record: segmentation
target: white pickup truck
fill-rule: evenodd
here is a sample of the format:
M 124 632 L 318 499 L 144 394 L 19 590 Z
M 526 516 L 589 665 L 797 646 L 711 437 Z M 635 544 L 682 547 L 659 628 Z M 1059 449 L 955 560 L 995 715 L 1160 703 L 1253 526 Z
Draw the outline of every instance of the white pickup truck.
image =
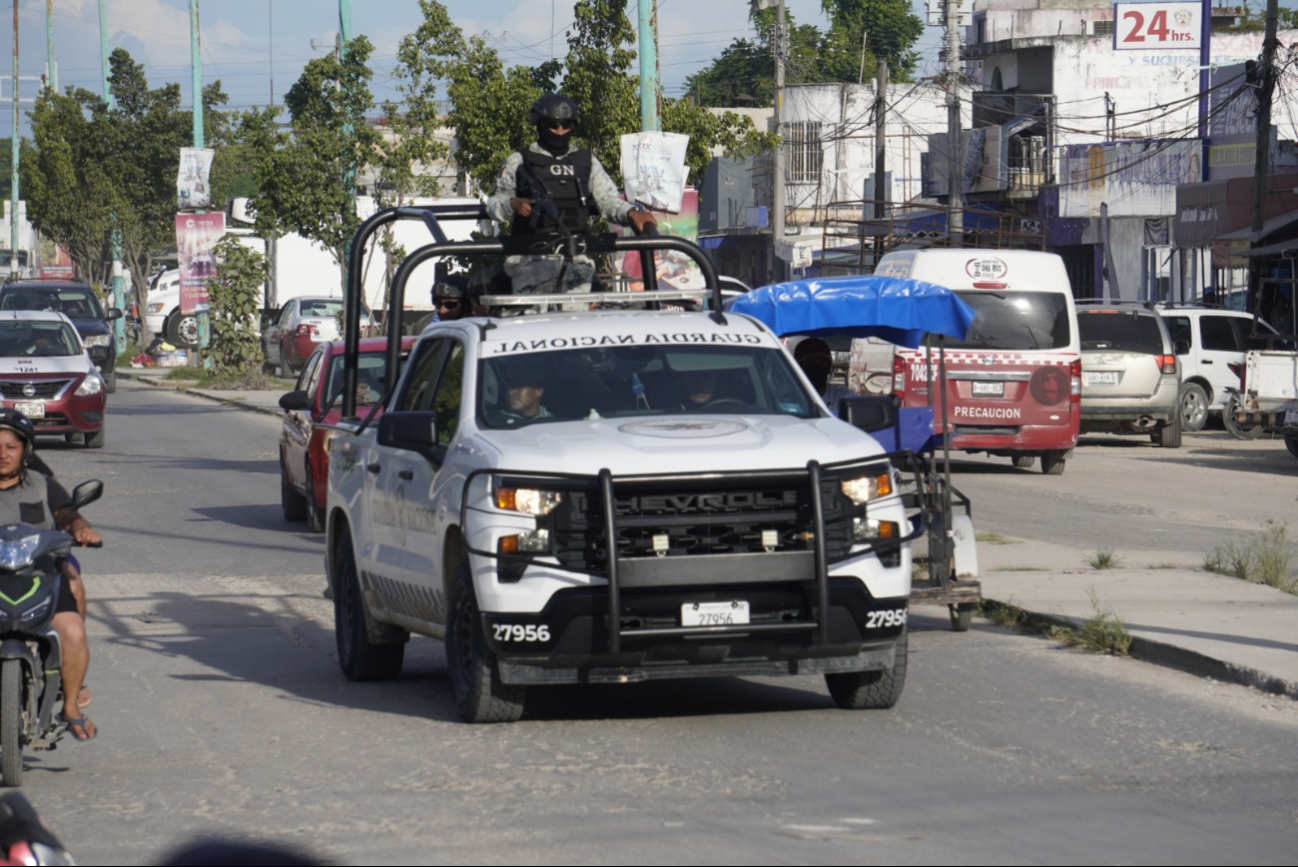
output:
M 1240 424 L 1258 424 L 1278 431 L 1283 434 L 1287 448 L 1294 457 L 1298 458 L 1298 353 L 1291 349 L 1249 350 L 1245 357 L 1241 381 L 1242 396 L 1235 416 Z
M 922 529 L 900 494 L 904 475 L 871 435 L 831 415 L 775 335 L 753 319 L 731 314 L 613 310 L 437 322 L 422 332 L 379 419 L 340 422 L 328 437 L 327 576 L 334 600 L 340 665 L 350 680 L 387 679 L 398 675 L 411 632 L 444 641 L 457 711 L 469 723 L 518 720 L 528 688 L 534 685 L 633 682 L 662 678 L 823 673 L 834 701 L 845 708 L 888 708 L 900 698 L 905 679 L 911 559 L 908 541 Z

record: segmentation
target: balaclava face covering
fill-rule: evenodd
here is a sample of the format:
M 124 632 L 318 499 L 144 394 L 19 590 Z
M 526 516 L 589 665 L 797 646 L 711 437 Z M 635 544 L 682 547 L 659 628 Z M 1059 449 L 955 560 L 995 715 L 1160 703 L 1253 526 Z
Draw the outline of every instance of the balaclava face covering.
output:
M 572 127 L 566 133 L 560 134 L 547 128 L 542 122 L 538 127 L 538 142 L 546 151 L 555 156 L 560 156 L 568 152 L 572 132 Z

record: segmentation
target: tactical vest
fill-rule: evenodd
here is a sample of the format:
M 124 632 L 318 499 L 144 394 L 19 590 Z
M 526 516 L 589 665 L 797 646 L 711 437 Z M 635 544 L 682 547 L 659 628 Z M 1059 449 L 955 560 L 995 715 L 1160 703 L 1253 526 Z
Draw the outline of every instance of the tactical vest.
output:
M 590 194 L 590 179 L 592 164 L 592 153 L 586 148 L 577 148 L 559 158 L 546 152 L 538 153 L 529 147 L 519 151 L 523 161 L 516 173 L 516 190 L 519 198 L 543 198 L 546 191 L 559 210 L 562 224 L 571 231 L 584 232 L 588 230 L 591 208 L 594 204 Z M 512 223 L 511 234 L 556 233 L 559 226 L 542 213 L 533 226 L 532 217 L 524 218 L 516 214 Z M 538 183 L 544 187 L 544 192 L 537 190 Z

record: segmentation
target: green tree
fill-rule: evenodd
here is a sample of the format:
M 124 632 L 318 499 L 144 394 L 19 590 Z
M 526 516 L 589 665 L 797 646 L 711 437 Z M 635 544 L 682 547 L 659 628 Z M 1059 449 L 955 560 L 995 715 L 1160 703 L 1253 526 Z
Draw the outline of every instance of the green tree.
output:
M 12 190 L 12 138 L 0 139 L 0 200 L 7 201 L 11 198 Z
M 708 66 L 686 79 L 686 93 L 701 105 L 715 107 L 732 107 L 741 106 L 770 107 L 774 102 L 774 85 L 775 71 L 773 38 L 775 21 L 775 9 L 752 10 L 749 17 L 758 34 L 757 39 L 737 38 L 723 50 L 720 56 Z M 786 27 L 788 31 L 788 51 L 786 59 L 786 81 L 791 84 L 809 83 L 825 80 L 822 68 L 822 53 L 825 36 L 816 26 L 797 24 L 793 16 L 786 9 Z
M 826 71 L 837 80 L 856 81 L 859 75 L 860 49 L 863 34 L 868 47 L 867 62 L 872 64 L 874 56 L 888 59 L 890 78 L 897 81 L 908 80 L 919 58 L 913 47 L 924 29 L 924 23 L 910 11 L 910 0 L 822 0 L 822 10 L 830 17 L 831 25 L 825 44 L 837 46 L 837 51 L 826 55 Z
M 256 175 L 258 194 L 254 201 L 259 235 L 273 237 L 295 232 L 317 242 L 330 251 L 340 268 L 340 285 L 346 287 L 347 251 L 360 222 L 355 209 L 356 184 L 345 182 L 371 164 L 381 146 L 381 135 L 367 122 L 367 113 L 375 107 L 369 85 L 373 73 L 366 64 L 373 48 L 363 35 L 349 41 L 341 61 L 332 54 L 311 60 L 285 97 L 290 129 L 283 131 L 277 127 L 277 108 L 245 114 L 241 130 L 244 140 L 260 153 Z
M 262 288 L 267 276 L 264 258 L 258 253 L 242 245 L 237 239 L 227 236 L 215 247 L 214 254 L 219 264 L 218 275 L 209 281 L 207 286 L 212 310 L 213 341 L 210 352 L 213 372 L 218 376 L 243 377 L 260 373 L 264 360 L 260 338 L 259 315 L 262 299 Z

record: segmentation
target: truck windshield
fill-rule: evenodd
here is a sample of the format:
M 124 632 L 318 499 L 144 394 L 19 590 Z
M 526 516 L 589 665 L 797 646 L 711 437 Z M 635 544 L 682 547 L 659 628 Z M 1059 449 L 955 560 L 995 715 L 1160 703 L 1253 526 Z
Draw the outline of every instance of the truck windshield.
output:
M 74 329 L 69 325 L 56 321 L 16 320 L 0 324 L 0 357 L 10 358 L 21 357 L 62 357 L 75 356 L 82 353 L 81 343 Z
M 1069 348 L 1071 342 L 1071 323 L 1066 298 L 1062 293 L 1014 291 L 999 292 L 977 291 L 959 291 L 957 295 L 974 309 L 976 316 L 963 341 L 947 339 L 946 347 L 1003 350 L 1053 350 Z
M 785 353 L 774 348 L 667 345 L 626 345 L 613 347 L 537 352 L 484 360 L 479 383 L 483 421 L 487 427 L 501 429 L 536 423 L 658 415 L 774 414 L 810 418 L 819 412 L 795 374 Z

